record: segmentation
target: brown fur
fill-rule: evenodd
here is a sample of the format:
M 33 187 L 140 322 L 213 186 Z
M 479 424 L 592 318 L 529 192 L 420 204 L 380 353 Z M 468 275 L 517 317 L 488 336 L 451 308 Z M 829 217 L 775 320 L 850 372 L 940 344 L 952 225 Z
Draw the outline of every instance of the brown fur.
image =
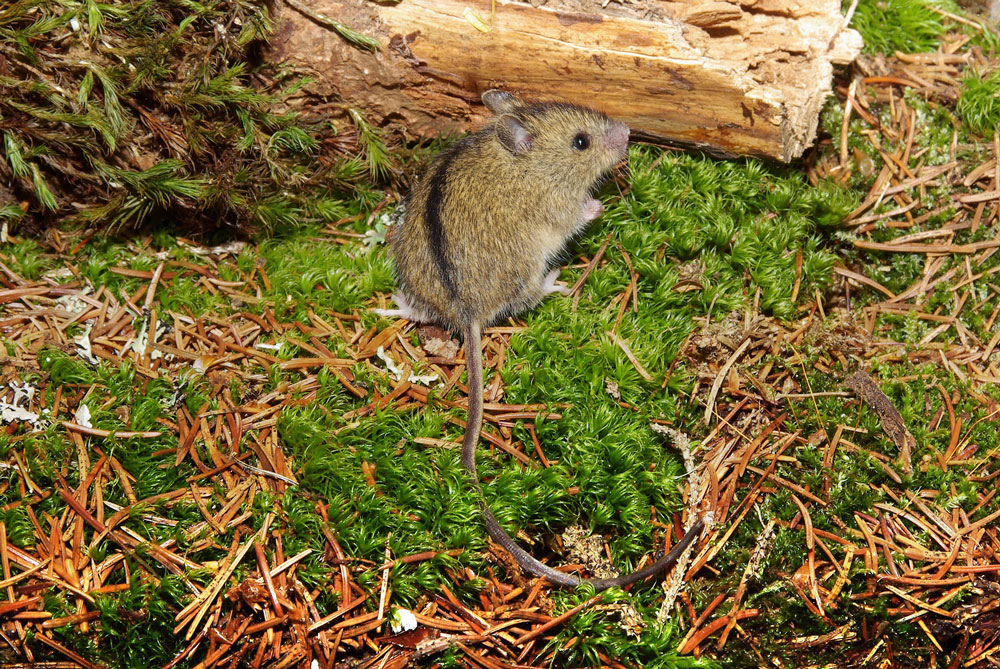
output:
M 582 219 L 582 208 L 596 182 L 624 157 L 625 146 L 612 147 L 602 140 L 613 121 L 596 112 L 566 104 L 519 105 L 512 110 L 534 138 L 532 148 L 523 155 L 514 155 L 500 144 L 495 121 L 438 158 L 408 196 L 403 226 L 393 234 L 392 248 L 402 289 L 414 309 L 461 333 L 470 322 L 486 325 L 534 306 L 546 294 L 540 290 L 548 267 L 567 242 L 587 221 Z M 426 227 L 425 211 L 435 170 L 446 160 L 450 160 L 440 213 L 457 295 L 450 295 L 434 259 Z M 589 133 L 593 143 L 585 153 L 574 150 L 570 142 L 579 131 Z

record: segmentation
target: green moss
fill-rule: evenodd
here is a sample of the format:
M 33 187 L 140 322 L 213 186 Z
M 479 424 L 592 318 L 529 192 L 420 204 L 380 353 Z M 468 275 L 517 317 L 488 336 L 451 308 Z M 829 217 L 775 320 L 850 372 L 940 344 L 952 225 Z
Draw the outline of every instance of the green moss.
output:
M 963 78 L 961 84 L 962 91 L 955 110 L 962 119 L 969 131 L 987 139 L 1000 127 L 1000 70 L 987 74 L 972 71 Z
M 276 305 L 282 315 L 305 321 L 308 309 L 331 309 L 342 313 L 362 309 L 363 303 L 377 291 L 390 291 L 393 284 L 392 267 L 384 254 L 369 253 L 357 248 L 351 253 L 344 253 L 340 247 L 330 244 L 316 244 L 308 230 L 306 234 L 273 239 L 262 244 L 260 251 L 274 288 L 273 295 L 280 299 Z
M 891 55 L 895 52 L 914 53 L 934 50 L 946 29 L 943 16 L 931 8 L 939 8 L 957 12 L 957 6 L 949 0 L 861 0 L 858 4 L 852 24 L 863 36 L 866 52 Z
M 253 55 L 270 36 L 274 26 L 267 3 L 256 0 L 231 0 L 209 3 L 144 0 L 128 5 L 70 2 L 43 6 L 35 0 L 19 0 L 0 10 L 0 40 L 8 45 L 0 108 L 4 129 L 0 136 L 0 174 L 29 205 L 27 217 L 38 222 L 53 214 L 91 225 L 105 232 L 150 222 L 183 222 L 192 229 L 236 228 L 273 231 L 321 217 L 315 202 L 350 190 L 366 167 L 376 175 L 391 175 L 394 164 L 381 136 L 357 113 L 364 164 L 330 153 L 337 128 L 328 121 L 277 109 L 308 82 Z M 354 42 L 365 40 L 342 25 L 337 29 Z
M 655 616 L 658 603 L 650 599 L 627 595 L 619 591 L 603 593 L 601 604 L 585 609 L 561 625 L 542 653 L 551 666 L 593 667 L 605 665 L 600 656 L 611 658 L 628 666 L 654 667 L 660 669 L 713 669 L 724 665 L 712 659 L 678 655 L 678 626 L 671 620 L 662 628 L 646 627 L 638 637 L 622 636 L 621 627 L 616 614 L 610 614 L 602 607 L 613 607 L 618 603 L 635 606 L 643 616 Z M 559 609 L 567 609 L 592 597 L 594 593 L 590 587 L 582 587 L 572 593 L 555 593 L 554 598 L 559 604 Z
M 124 591 L 111 596 L 106 595 L 97 597 L 96 606 L 100 612 L 101 655 L 109 660 L 115 669 L 139 669 L 151 666 L 161 666 L 169 662 L 183 647 L 182 638 L 178 638 L 176 643 L 166 642 L 177 637 L 172 631 L 175 625 L 174 614 L 190 599 L 190 593 L 177 576 L 165 575 L 158 585 L 144 579 L 132 579 L 130 587 Z
M 696 309 L 704 313 L 713 302 L 716 313 L 725 313 L 743 305 L 743 296 L 761 290 L 761 309 L 787 319 L 795 312 L 791 297 L 796 280 L 797 253 L 803 254 L 800 296 L 828 283 L 834 257 L 821 247 L 819 229 L 839 222 L 858 202 L 849 192 L 827 186 L 813 190 L 796 171 L 768 168 L 756 161 L 721 162 L 686 154 L 665 154 L 637 147 L 631 155 L 632 187 L 626 198 L 610 207 L 603 221 L 629 253 L 640 276 L 640 290 L 649 290 L 658 278 L 662 297 L 677 306 L 689 298 L 668 295 L 672 277 L 665 272 L 677 263 L 660 263 L 657 259 L 662 252 L 680 262 L 697 258 L 703 269 L 696 277 L 705 287 L 697 296 L 703 304 Z M 640 227 L 635 221 L 649 221 Z

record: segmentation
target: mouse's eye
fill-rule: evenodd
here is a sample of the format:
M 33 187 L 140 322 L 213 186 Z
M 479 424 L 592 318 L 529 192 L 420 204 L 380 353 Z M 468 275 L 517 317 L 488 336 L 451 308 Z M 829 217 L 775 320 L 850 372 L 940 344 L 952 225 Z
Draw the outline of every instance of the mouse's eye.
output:
M 580 131 L 572 140 L 572 147 L 576 150 L 583 151 L 589 148 L 591 144 L 591 138 L 589 134 Z

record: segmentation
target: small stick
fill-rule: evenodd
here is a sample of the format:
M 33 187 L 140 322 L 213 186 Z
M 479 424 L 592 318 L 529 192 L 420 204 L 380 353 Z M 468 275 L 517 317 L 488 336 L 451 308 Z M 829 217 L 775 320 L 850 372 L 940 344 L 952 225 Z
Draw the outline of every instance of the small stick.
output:
M 597 595 L 561 614 L 550 621 L 527 633 L 516 639 L 514 643 L 519 646 L 524 644 L 566 621 L 581 610 L 589 607 L 601 600 L 602 595 Z
M 387 598 L 389 574 L 391 568 L 388 564 L 392 561 L 391 556 L 390 541 L 392 534 L 391 532 L 387 534 L 385 546 L 385 566 L 381 569 L 382 575 L 382 579 L 378 612 L 377 619 L 383 619 L 385 614 L 385 607 Z M 381 632 L 381 625 L 379 625 L 379 632 Z
M 727 614 L 715 620 L 703 629 L 677 651 L 682 654 L 687 654 L 693 651 L 695 647 L 699 646 L 707 637 L 727 625 L 731 617 L 731 614 Z M 735 615 L 737 621 L 758 616 L 758 609 L 748 609 L 737 612 Z
M 160 436 L 162 433 L 158 431 L 145 431 L 141 432 L 129 431 L 111 431 L 84 426 L 70 421 L 59 421 L 66 429 L 92 436 L 103 437 L 112 437 L 121 439 L 134 437 L 147 438 L 154 438 Z
M 284 616 L 283 608 L 278 599 L 277 595 L 263 549 L 259 543 L 255 543 L 254 547 L 259 569 L 264 580 L 273 606 L 277 617 Z
M 716 398 L 729 371 L 735 362 L 745 351 L 751 343 L 751 339 L 748 336 L 739 347 L 726 361 L 714 380 L 706 405 L 706 409 L 704 419 L 706 424 L 710 424 Z
M 641 377 L 647 381 L 652 382 L 653 378 L 638 361 L 634 354 L 625 342 L 621 339 L 612 331 L 605 332 L 609 337 L 625 354 Z

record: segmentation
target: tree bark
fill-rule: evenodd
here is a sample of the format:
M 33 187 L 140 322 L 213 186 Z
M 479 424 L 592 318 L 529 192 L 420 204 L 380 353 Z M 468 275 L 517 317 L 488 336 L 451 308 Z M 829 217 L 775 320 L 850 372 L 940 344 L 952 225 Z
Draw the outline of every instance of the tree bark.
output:
M 404 0 L 394 5 L 381 5 L 368 0 L 296 0 L 311 13 L 327 16 L 379 41 L 382 49 L 373 53 L 356 48 L 320 22 L 282 3 L 278 9 L 278 24 L 271 55 L 315 76 L 309 92 L 327 99 L 322 111 L 340 117 L 348 107 L 358 109 L 374 124 L 398 129 L 410 139 L 473 130 L 487 116 L 478 96 L 488 88 L 501 87 L 534 99 L 559 99 L 592 106 L 629 123 L 638 138 L 699 148 L 724 157 L 749 154 L 788 162 L 801 155 L 814 138 L 821 107 L 830 90 L 834 63 L 847 64 L 861 51 L 861 35 L 845 27 L 838 0 L 740 0 L 736 2 L 664 2 L 653 0 L 601 7 L 601 0 L 552 0 L 541 6 L 497 0 L 492 21 L 490 0 Z M 480 20 L 466 18 L 472 9 Z

